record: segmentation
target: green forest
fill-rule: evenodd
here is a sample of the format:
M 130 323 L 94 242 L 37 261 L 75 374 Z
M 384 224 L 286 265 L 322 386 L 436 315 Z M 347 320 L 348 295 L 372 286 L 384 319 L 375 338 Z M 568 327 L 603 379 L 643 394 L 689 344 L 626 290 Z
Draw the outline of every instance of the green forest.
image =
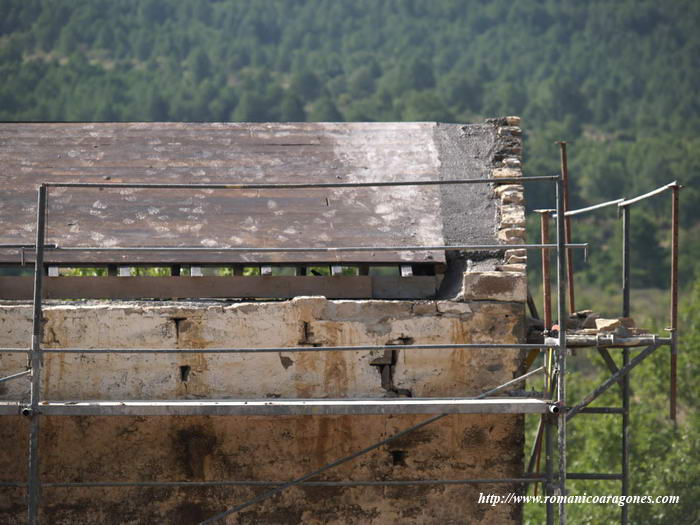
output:
M 668 389 L 667 356 L 659 356 L 633 379 L 635 404 L 652 403 L 636 412 L 634 453 L 645 467 L 634 476 L 632 493 L 681 494 L 681 505 L 633 507 L 633 523 L 700 523 L 700 455 L 697 387 L 693 383 L 700 357 L 700 182 L 700 2 L 690 0 L 658 1 L 452 0 L 2 0 L 0 12 L 0 121 L 416 121 L 479 122 L 493 116 L 516 115 L 523 117 L 525 175 L 549 175 L 559 173 L 558 139 L 568 141 L 572 207 L 580 207 L 620 197 L 633 197 L 675 180 L 685 186 L 681 194 L 681 277 L 684 323 L 681 327 L 681 417 L 678 427 L 666 420 L 665 396 Z M 670 254 L 670 196 L 665 194 L 635 206 L 631 221 L 633 314 L 660 331 L 667 325 Z M 618 312 L 621 267 L 620 222 L 614 208 L 573 219 L 573 241 L 591 243 L 588 260 L 576 259 L 579 306 Z M 589 454 L 574 465 L 582 471 L 608 470 L 616 463 L 616 416 L 603 416 L 604 426 L 572 427 L 573 448 L 586 446 Z M 618 515 L 615 507 L 583 506 L 570 509 L 575 523 L 602 523 Z M 527 184 L 528 209 L 553 208 L 554 197 L 535 184 Z M 581 384 L 590 388 L 598 362 L 578 372 Z M 587 491 L 616 492 L 616 482 L 589 483 Z M 537 257 L 531 257 L 532 289 L 538 288 Z M 542 508 L 526 510 L 527 522 L 539 523 Z M 528 224 L 530 240 L 538 239 L 537 217 Z
M 699 197 L 700 163 L 700 36 L 695 26 L 700 17 L 700 3 L 689 1 L 560 2 L 541 1 L 297 0 L 216 1 L 184 0 L 73 0 L 69 1 L 3 0 L 0 11 L 0 121 L 415 121 L 478 122 L 492 116 L 521 115 L 525 132 L 525 175 L 554 174 L 560 169 L 555 139 L 569 141 L 573 207 L 640 194 L 673 180 L 683 183 L 683 241 L 700 236 L 700 209 L 690 205 Z M 670 199 L 658 198 L 638 207 L 633 223 L 635 288 L 660 288 L 668 285 Z M 577 261 L 581 281 L 599 290 L 618 289 L 621 251 L 611 248 L 620 240 L 614 211 L 608 210 L 574 222 L 575 240 L 592 242 L 589 262 Z M 699 276 L 700 244 L 685 241 L 680 272 L 685 289 Z M 541 185 L 528 186 L 529 208 L 552 207 L 553 199 Z

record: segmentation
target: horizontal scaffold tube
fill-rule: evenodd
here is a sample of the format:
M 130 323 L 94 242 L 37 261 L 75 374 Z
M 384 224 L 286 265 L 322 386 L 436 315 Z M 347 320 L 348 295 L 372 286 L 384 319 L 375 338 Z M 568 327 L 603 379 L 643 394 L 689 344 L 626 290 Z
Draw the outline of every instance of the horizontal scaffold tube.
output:
M 328 346 L 280 347 L 240 348 L 180 349 L 169 348 L 165 349 L 149 349 L 145 348 L 131 349 L 112 349 L 46 348 L 42 349 L 42 353 L 128 353 L 132 354 L 165 353 L 283 353 L 308 352 L 357 351 L 388 350 L 437 350 L 507 348 L 516 349 L 542 349 L 551 348 L 553 345 L 537 344 L 515 343 L 510 344 L 488 343 L 447 344 L 385 345 Z M 18 350 L 23 353 L 28 350 Z
M 206 252 L 251 252 L 258 253 L 262 252 L 285 253 L 338 252 L 384 252 L 389 251 L 393 252 L 402 251 L 461 251 L 465 250 L 478 251 L 491 251 L 517 249 L 532 249 L 557 248 L 557 244 L 490 244 L 488 245 L 459 245 L 437 246 L 403 246 L 359 247 L 251 247 L 210 247 L 188 246 L 161 246 L 111 247 L 79 246 L 48 248 L 47 251 L 79 251 L 83 252 L 92 251 L 176 251 L 181 252 L 185 251 Z M 570 243 L 565 245 L 566 248 L 586 249 L 589 243 Z
M 350 182 L 324 183 L 191 183 L 112 183 L 90 182 L 48 182 L 43 184 L 48 187 L 61 188 L 111 188 L 159 189 L 296 189 L 374 187 L 447 185 L 458 184 L 502 183 L 513 184 L 536 181 L 556 181 L 559 176 L 531 176 L 533 177 L 489 178 L 478 178 L 443 180 L 386 181 Z

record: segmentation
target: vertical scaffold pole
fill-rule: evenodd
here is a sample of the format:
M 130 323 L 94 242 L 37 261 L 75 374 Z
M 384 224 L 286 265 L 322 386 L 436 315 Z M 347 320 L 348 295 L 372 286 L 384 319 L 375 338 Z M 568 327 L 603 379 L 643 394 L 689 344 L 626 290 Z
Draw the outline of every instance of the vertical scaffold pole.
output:
M 545 495 L 550 497 L 546 502 L 546 525 L 554 525 L 554 506 L 551 498 L 554 494 L 553 485 L 554 487 L 553 464 L 553 438 L 555 417 L 551 414 L 544 415 L 545 427 L 545 472 L 546 476 L 545 491 Z
M 623 298 L 622 313 L 622 317 L 629 317 L 631 312 L 630 293 L 630 269 L 631 265 L 630 260 L 630 222 L 631 210 L 629 205 L 621 207 L 622 215 L 622 264 L 623 268 L 622 285 Z
M 34 279 L 33 310 L 33 324 L 31 346 L 30 364 L 31 374 L 29 415 L 30 419 L 29 441 L 28 484 L 28 525 L 38 525 L 41 494 L 40 493 L 39 452 L 39 407 L 41 383 L 41 371 L 43 358 L 41 344 L 43 331 L 42 326 L 42 290 L 44 271 L 44 254 L 47 188 L 42 184 L 38 190 L 36 233 L 36 248 Z
M 564 500 L 566 493 L 566 476 L 567 470 L 566 443 L 567 439 L 566 428 L 566 360 L 567 356 L 566 339 L 567 312 L 566 305 L 566 263 L 563 176 L 557 180 L 556 188 L 557 205 L 556 209 L 557 217 L 557 272 L 558 314 L 559 334 L 558 339 L 557 370 L 558 374 L 557 389 L 557 401 L 560 409 L 558 417 L 558 455 L 559 467 L 558 492 L 560 496 L 558 507 L 560 525 L 566 525 L 566 507 Z
M 553 440 L 554 416 L 547 414 L 542 418 L 545 446 L 545 472 L 546 476 L 545 495 L 553 496 Z M 541 253 L 542 259 L 543 297 L 544 325 L 544 330 L 550 330 L 552 326 L 551 291 L 549 248 L 543 248 Z M 541 244 L 549 244 L 549 220 L 550 210 L 539 210 L 541 225 Z M 554 525 L 554 507 L 551 500 L 546 501 L 546 525 Z M 550 395 L 553 382 L 548 372 L 545 375 L 545 391 Z M 555 370 L 548 361 L 550 353 L 546 352 L 545 358 L 547 370 Z
M 542 264 L 543 294 L 543 304 L 544 326 L 544 330 L 550 330 L 552 325 L 551 298 L 550 265 L 549 252 L 548 247 L 541 250 Z M 549 244 L 549 220 L 550 210 L 538 210 L 540 217 L 540 228 L 541 244 Z
M 623 410 L 622 417 L 622 481 L 621 494 L 624 498 L 629 495 L 630 439 L 629 440 L 630 423 L 630 371 L 622 377 L 622 406 Z M 627 525 L 628 521 L 628 514 L 629 506 L 624 504 L 621 508 L 621 521 L 622 525 Z M 630 351 L 628 347 L 623 347 L 623 368 L 629 364 L 630 355 Z
M 672 262 L 671 271 L 671 287 L 672 291 L 671 306 L 671 345 L 670 368 L 670 416 L 671 420 L 676 421 L 677 406 L 677 387 L 678 323 L 678 268 L 679 246 L 679 194 L 681 186 L 676 184 L 671 187 L 672 191 L 672 249 L 671 258 Z
M 630 445 L 629 434 L 630 415 L 629 410 L 630 382 L 629 372 L 622 377 L 621 388 L 622 406 L 623 410 L 622 417 L 622 466 L 621 495 L 626 497 L 629 493 L 629 449 Z M 631 313 L 630 286 L 631 263 L 630 252 L 630 230 L 631 206 L 622 206 L 622 264 L 623 268 L 622 283 L 623 300 L 622 311 L 622 317 L 630 317 Z M 626 525 L 628 522 L 628 506 L 624 504 L 621 508 L 621 524 Z M 623 348 L 623 367 L 629 363 L 629 348 Z

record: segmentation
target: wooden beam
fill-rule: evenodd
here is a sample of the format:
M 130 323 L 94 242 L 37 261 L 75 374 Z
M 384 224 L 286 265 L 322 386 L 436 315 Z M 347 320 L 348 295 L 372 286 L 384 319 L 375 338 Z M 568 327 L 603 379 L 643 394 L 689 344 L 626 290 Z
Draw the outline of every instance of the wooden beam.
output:
M 368 252 L 340 252 L 337 260 L 329 260 L 329 254 L 321 252 L 266 252 L 258 253 L 253 250 L 246 252 L 146 251 L 65 251 L 47 250 L 44 257 L 46 264 L 69 266 L 101 266 L 116 264 L 125 266 L 148 265 L 163 266 L 178 265 L 205 265 L 226 266 L 232 264 L 252 265 L 261 264 L 295 265 L 301 263 L 313 266 L 336 264 L 340 260 L 344 266 L 366 263 L 374 265 L 391 265 L 400 262 L 417 262 L 426 264 L 441 263 L 445 257 L 445 251 L 395 252 L 388 251 Z M 20 250 L 0 248 L 0 264 L 20 265 L 23 259 Z M 24 254 L 24 264 L 34 264 L 34 253 L 27 250 Z M 352 246 L 367 246 L 371 241 L 363 239 L 355 242 Z M 251 241 L 250 246 L 259 245 L 259 241 Z M 309 243 L 300 243 L 302 247 Z M 139 242 L 135 239 L 132 245 Z M 368 239 L 376 238 L 368 235 Z
M 428 298 L 435 298 L 442 278 L 437 276 L 414 276 L 410 277 L 390 276 L 371 276 L 372 282 L 372 297 L 377 298 L 405 299 Z
M 45 277 L 44 297 L 48 299 L 146 299 L 223 298 L 291 298 L 304 295 L 317 295 L 340 299 L 362 298 L 393 299 L 428 299 L 436 296 L 440 278 L 435 276 L 415 276 L 411 277 L 385 276 L 237 276 L 220 277 L 216 276 L 192 277 L 181 276 L 163 277 L 67 277 Z M 32 296 L 32 277 L 0 277 L 0 300 L 29 300 Z

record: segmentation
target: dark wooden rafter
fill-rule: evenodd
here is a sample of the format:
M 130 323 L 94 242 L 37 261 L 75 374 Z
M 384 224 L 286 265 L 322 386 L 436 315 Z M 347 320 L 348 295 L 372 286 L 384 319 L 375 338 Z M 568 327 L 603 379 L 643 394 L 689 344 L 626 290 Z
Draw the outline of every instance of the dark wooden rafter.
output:
M 264 276 L 200 277 L 176 276 L 172 277 L 45 277 L 44 282 L 44 299 L 175 299 L 198 298 L 290 298 L 306 295 L 320 295 L 334 299 L 355 299 L 364 298 L 387 299 L 431 299 L 436 298 L 442 276 L 415 276 L 411 277 L 387 276 Z M 33 282 L 32 277 L 0 277 L 0 299 L 11 300 L 28 300 L 32 298 Z

